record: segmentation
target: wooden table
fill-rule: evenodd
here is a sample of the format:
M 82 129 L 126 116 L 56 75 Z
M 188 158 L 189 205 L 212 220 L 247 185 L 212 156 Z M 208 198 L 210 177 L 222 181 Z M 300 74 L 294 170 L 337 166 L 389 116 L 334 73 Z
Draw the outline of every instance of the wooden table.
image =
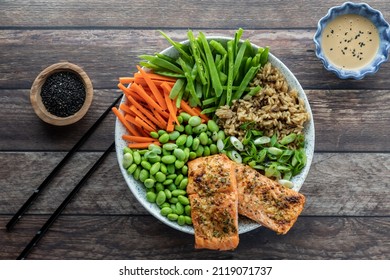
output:
M 313 112 L 316 131 L 315 153 L 310 172 L 301 190 L 307 198 L 306 208 L 288 235 L 279 236 L 263 227 L 241 235 L 239 247 L 234 252 L 220 252 L 194 249 L 194 237 L 164 225 L 146 211 L 130 192 L 120 172 L 115 154 L 111 153 L 30 254 L 28 259 L 390 259 L 390 144 L 390 63 L 383 64 L 378 73 L 361 80 L 341 80 L 325 70 L 315 55 L 313 39 L 317 22 L 332 6 L 341 4 L 340 1 L 170 1 L 92 1 L 56 1 L 52 0 L 18 1 L 2 0 L 0 4 L 0 237 L 0 259 L 15 259 L 50 215 L 114 139 L 114 117 L 111 113 L 95 133 L 65 167 L 11 232 L 5 230 L 6 223 L 69 150 L 119 94 L 117 78 L 135 73 L 140 54 L 152 54 L 169 46 L 157 30 L 162 30 L 178 41 L 186 39 L 186 32 L 188 28 L 211 35 L 231 36 L 241 26 L 245 31 L 243 37 L 258 45 L 271 47 L 271 52 L 283 61 L 297 77 L 306 92 Z M 77 64 L 85 70 L 92 80 L 95 95 L 90 109 L 85 117 L 76 124 L 65 127 L 54 127 L 44 123 L 35 115 L 29 100 L 29 90 L 35 77 L 48 65 L 65 60 Z M 387 0 L 366 2 L 381 11 L 386 19 L 390 21 L 390 7 Z

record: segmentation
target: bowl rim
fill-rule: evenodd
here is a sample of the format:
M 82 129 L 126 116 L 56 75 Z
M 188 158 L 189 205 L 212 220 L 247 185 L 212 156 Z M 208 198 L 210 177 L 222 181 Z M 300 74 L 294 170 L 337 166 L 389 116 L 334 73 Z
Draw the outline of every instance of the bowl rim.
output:
M 92 83 L 90 79 L 84 70 L 80 66 L 66 61 L 62 61 L 51 65 L 42 70 L 35 79 L 30 90 L 30 100 L 34 110 L 38 117 L 45 122 L 53 125 L 62 126 L 69 125 L 74 123 L 80 120 L 87 112 L 92 102 L 93 96 L 93 87 Z M 74 114 L 67 117 L 60 117 L 50 113 L 46 108 L 42 102 L 41 95 L 41 89 L 43 85 L 47 78 L 53 74 L 60 72 L 71 72 L 76 74 L 80 78 L 84 85 L 86 94 L 84 102 L 81 108 Z
M 388 60 L 390 45 L 390 27 L 388 22 L 384 19 L 383 14 L 366 3 L 355 3 L 347 1 L 341 5 L 329 8 L 327 14 L 320 19 L 317 24 L 317 29 L 313 37 L 313 40 L 315 44 L 315 51 L 316 55 L 321 61 L 325 69 L 335 74 L 342 79 L 353 79 L 358 80 L 362 79 L 367 75 L 376 73 L 382 64 Z M 380 25 L 377 24 L 368 17 L 359 13 L 355 13 L 367 18 L 374 23 L 376 27 L 380 26 L 384 28 L 384 31 L 378 35 L 383 35 L 383 39 L 381 39 L 378 51 L 374 59 L 377 63 L 374 65 L 369 63 L 362 68 L 353 70 L 342 69 L 335 66 L 326 59 L 321 47 L 321 39 L 322 31 L 326 24 L 336 16 L 351 13 L 350 9 L 360 9 L 362 8 L 373 16 L 375 15 L 378 20 L 377 21 Z
M 141 184 L 130 175 L 127 174 L 127 172 L 122 165 L 124 142 L 120 136 L 124 129 L 117 117 L 116 119 L 115 126 L 115 143 L 117 159 L 120 169 L 128 187 L 137 200 L 151 215 L 164 224 L 187 234 L 194 234 L 194 228 L 187 225 L 181 226 L 167 219 L 160 214 L 158 206 L 153 203 L 149 203 L 136 189 L 138 184 Z M 306 165 L 299 175 L 293 177 L 302 181 L 299 186 L 294 186 L 295 190 L 299 191 L 303 184 L 309 172 L 314 154 L 315 134 L 314 121 L 311 108 L 306 94 L 296 77 L 289 69 L 289 68 L 270 52 L 269 51 L 269 56 L 275 63 L 289 74 L 289 78 L 294 81 L 299 95 L 304 101 L 306 109 L 310 116 L 310 120 L 305 126 L 305 134 L 308 134 L 312 137 L 309 139 L 305 139 L 307 161 Z M 244 229 L 239 227 L 239 235 L 253 230 L 262 226 L 261 225 L 249 220 L 248 218 L 240 217 L 239 224 L 245 224 Z M 206 36 L 207 40 L 231 40 L 235 38 L 226 36 Z M 171 46 L 161 51 L 162 55 L 172 51 L 176 53 L 177 51 Z M 186 40 L 179 42 L 182 44 L 188 44 L 190 40 Z M 259 46 L 251 42 L 251 45 L 257 49 Z M 125 102 L 127 96 L 123 96 L 121 103 Z M 239 41 L 242 43 L 245 41 L 241 40 Z

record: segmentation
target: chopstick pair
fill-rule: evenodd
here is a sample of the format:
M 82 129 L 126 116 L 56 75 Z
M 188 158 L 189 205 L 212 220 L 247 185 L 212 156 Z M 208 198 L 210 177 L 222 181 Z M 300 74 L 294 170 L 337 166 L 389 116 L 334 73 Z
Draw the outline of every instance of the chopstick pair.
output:
M 6 226 L 7 231 L 11 231 L 16 224 L 37 198 L 65 164 L 90 136 L 113 108 L 119 101 L 123 97 L 123 93 L 116 99 L 99 118 L 72 148 L 51 172 L 41 184 L 26 201 L 9 221 Z M 19 256 L 18 259 L 24 259 L 32 249 L 38 242 L 56 219 L 61 213 L 86 181 L 97 168 L 104 159 L 113 149 L 115 145 L 114 141 L 110 146 L 97 161 L 71 192 L 38 232 L 35 236 Z

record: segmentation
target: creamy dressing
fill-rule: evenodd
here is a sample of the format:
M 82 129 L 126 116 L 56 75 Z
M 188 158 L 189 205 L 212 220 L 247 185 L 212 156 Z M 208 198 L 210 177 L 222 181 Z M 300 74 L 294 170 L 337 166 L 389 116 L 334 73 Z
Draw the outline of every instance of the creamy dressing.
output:
M 339 68 L 350 70 L 359 69 L 370 63 L 374 58 L 379 48 L 379 34 L 377 29 L 371 21 L 362 16 L 354 14 L 345 14 L 337 17 L 327 24 L 322 35 L 322 47 L 324 54 L 333 65 Z

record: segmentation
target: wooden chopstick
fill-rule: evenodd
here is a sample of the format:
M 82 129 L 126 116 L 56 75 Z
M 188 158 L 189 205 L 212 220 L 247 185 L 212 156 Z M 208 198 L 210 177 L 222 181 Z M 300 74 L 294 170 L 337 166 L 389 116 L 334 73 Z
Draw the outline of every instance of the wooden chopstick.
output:
M 9 232 L 21 218 L 23 215 L 29 208 L 39 195 L 56 175 L 65 164 L 72 156 L 90 136 L 95 130 L 102 121 L 108 114 L 111 110 L 119 101 L 122 98 L 123 94 L 120 95 L 106 110 L 99 118 L 80 139 L 73 147 L 65 156 L 61 161 L 51 172 L 36 190 L 32 194 L 10 220 L 6 226 L 6 228 Z
M 101 156 L 69 194 L 61 204 L 50 217 L 42 227 L 28 244 L 18 257 L 17 260 L 21 260 L 26 258 L 31 251 L 38 243 L 51 226 L 59 216 L 65 208 L 74 197 L 79 190 L 80 190 L 82 186 L 94 172 L 106 157 L 115 147 L 115 141 L 110 146 Z

